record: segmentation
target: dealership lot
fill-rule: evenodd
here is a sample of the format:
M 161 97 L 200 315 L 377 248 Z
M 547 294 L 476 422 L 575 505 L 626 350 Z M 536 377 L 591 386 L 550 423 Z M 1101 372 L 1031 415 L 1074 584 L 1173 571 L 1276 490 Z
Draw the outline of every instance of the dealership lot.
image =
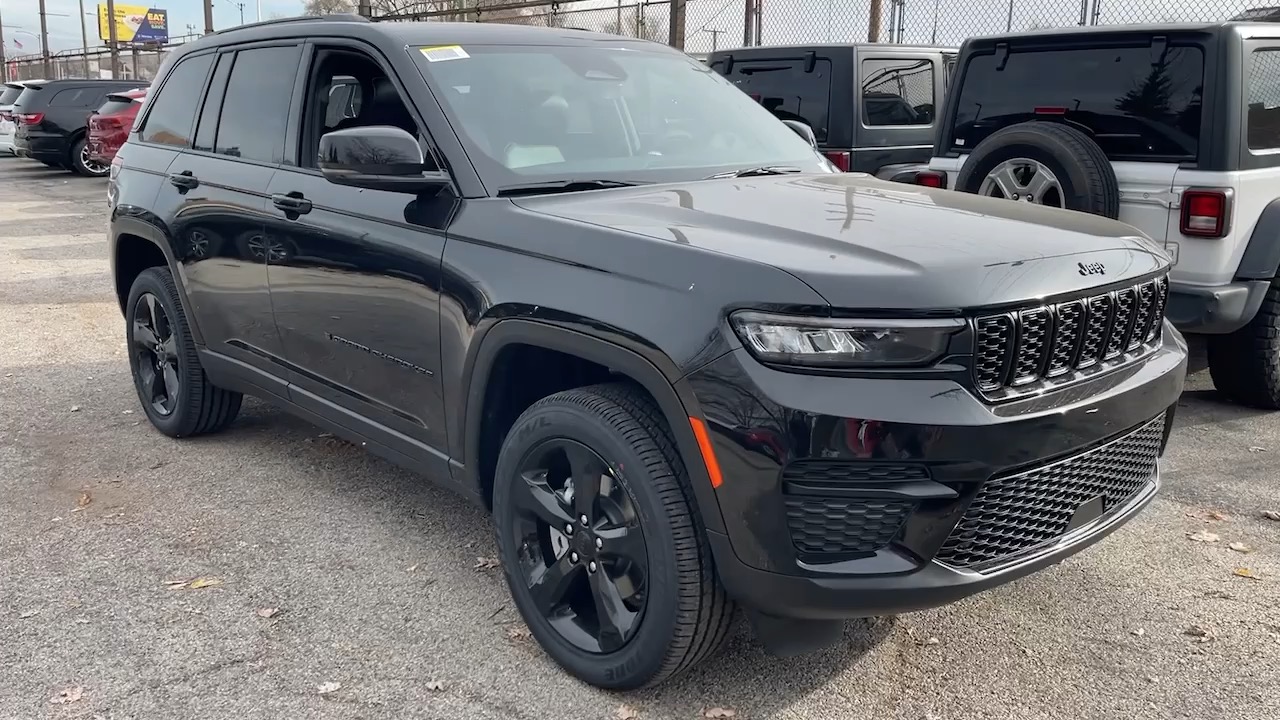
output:
M 488 518 L 459 499 L 261 403 L 251 402 L 229 433 L 193 441 L 173 442 L 149 428 L 136 405 L 107 264 L 105 185 L 18 159 L 0 159 L 0 372 L 0 680 L 0 718 L 381 717 L 408 718 L 615 718 L 624 704 L 643 718 L 699 718 L 713 708 L 733 709 L 736 718 L 1275 718 L 1280 680 L 1280 525 L 1261 516 L 1280 507 L 1280 417 L 1220 402 L 1199 362 L 1188 384 L 1164 467 L 1164 489 L 1149 510 L 1107 540 L 1052 570 L 943 609 L 849 626 L 846 645 L 835 651 L 787 661 L 766 657 L 743 627 L 723 656 L 655 691 L 618 697 L 586 687 L 555 668 L 523 633 L 498 572 L 477 561 L 495 555 Z

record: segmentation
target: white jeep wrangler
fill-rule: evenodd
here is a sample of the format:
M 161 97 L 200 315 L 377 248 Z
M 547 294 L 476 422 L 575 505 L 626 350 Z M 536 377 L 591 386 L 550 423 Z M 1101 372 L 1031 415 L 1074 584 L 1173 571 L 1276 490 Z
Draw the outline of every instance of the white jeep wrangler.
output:
M 928 167 L 915 178 L 921 184 L 1100 214 L 1128 223 L 1165 247 L 1175 261 L 1167 316 L 1181 331 L 1207 335 L 1210 372 L 1218 389 L 1242 404 L 1280 409 L 1280 89 L 1280 23 L 1228 23 L 1074 28 L 969 39 L 961 49 Z M 1107 272 L 1106 268 L 1081 268 L 1081 272 Z

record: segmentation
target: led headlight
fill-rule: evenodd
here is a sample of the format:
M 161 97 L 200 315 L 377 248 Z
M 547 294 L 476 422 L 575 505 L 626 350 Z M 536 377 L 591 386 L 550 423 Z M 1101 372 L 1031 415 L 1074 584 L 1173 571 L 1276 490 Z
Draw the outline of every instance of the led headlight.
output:
M 847 319 L 811 318 L 740 311 L 731 316 L 731 324 L 751 353 L 762 362 L 819 367 L 874 367 L 919 366 L 935 361 L 946 349 L 950 336 L 964 327 L 962 319 Z

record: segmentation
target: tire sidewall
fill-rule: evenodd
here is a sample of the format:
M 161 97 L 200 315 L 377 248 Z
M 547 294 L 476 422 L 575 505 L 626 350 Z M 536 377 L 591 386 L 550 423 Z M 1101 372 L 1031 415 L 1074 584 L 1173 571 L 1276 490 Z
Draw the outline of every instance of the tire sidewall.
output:
M 629 688 L 641 685 L 661 669 L 676 628 L 679 605 L 675 539 L 667 517 L 658 511 L 663 506 L 657 491 L 647 480 L 644 463 L 637 452 L 601 417 L 575 406 L 553 404 L 533 408 L 518 420 L 503 445 L 496 470 L 493 506 L 500 557 L 511 595 L 534 636 L 554 660 L 595 686 Z M 634 503 L 644 535 L 648 557 L 647 598 L 638 632 L 623 648 L 608 655 L 588 653 L 570 644 L 543 618 L 533 602 L 517 566 L 518 550 L 512 531 L 511 494 L 521 460 L 536 445 L 553 438 L 568 438 L 585 444 L 603 457 Z
M 1057 178 L 1061 186 L 1065 209 L 1096 214 L 1105 214 L 1106 199 L 1101 197 L 1090 200 L 1088 178 L 1082 160 L 1073 156 L 1047 137 L 1038 143 L 1031 129 L 1011 127 L 1006 135 L 1004 131 L 997 132 L 980 143 L 968 159 L 956 184 L 959 191 L 977 194 L 985 178 L 1001 163 L 1016 158 L 1024 158 L 1037 161 L 1049 169 Z
M 159 276 L 161 272 L 168 273 L 167 269 L 152 268 L 141 273 L 134 282 L 129 294 L 126 309 L 126 341 L 131 375 L 141 405 L 150 422 L 164 433 L 173 436 L 184 434 L 188 416 L 191 412 L 193 388 L 188 380 L 187 349 L 191 341 L 184 317 L 176 306 L 177 302 Z M 172 412 L 167 415 L 162 415 L 156 412 L 142 387 L 138 370 L 139 358 L 135 351 L 133 330 L 138 300 L 145 292 L 155 296 L 168 318 L 177 346 L 177 373 L 181 394 Z

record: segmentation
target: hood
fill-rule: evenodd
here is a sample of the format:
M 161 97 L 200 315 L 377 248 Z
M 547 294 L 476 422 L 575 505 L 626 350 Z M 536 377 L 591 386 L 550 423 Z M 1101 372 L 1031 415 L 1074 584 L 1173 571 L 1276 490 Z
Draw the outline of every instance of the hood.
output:
M 785 270 L 811 286 L 836 308 L 956 309 L 1005 304 L 1085 290 L 1152 273 L 1169 265 L 1162 249 L 1131 226 L 1094 215 L 878 180 L 863 174 L 813 174 L 715 180 L 514 199 L 524 209 L 569 220 L 606 226 L 764 263 Z

